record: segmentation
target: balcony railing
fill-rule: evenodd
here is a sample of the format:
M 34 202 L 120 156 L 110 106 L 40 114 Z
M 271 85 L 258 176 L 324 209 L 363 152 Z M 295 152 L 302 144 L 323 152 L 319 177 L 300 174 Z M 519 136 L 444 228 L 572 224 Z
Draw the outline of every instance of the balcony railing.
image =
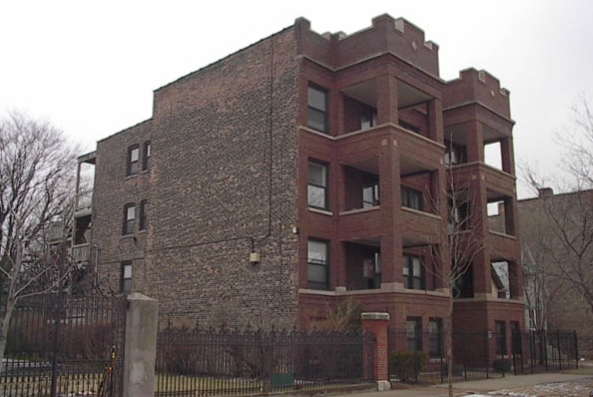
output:
M 81 245 L 77 245 L 72 247 L 72 259 L 73 259 L 75 263 L 86 263 L 90 261 L 90 244 L 83 244 Z
M 83 191 L 78 193 L 76 196 L 76 209 L 79 210 L 90 209 L 92 206 L 92 199 L 93 191 L 91 190 L 86 190 L 88 191 Z
M 52 243 L 61 241 L 61 240 L 64 234 L 64 226 L 62 222 L 54 222 L 50 224 L 49 229 L 49 233 L 48 238 L 51 244 Z

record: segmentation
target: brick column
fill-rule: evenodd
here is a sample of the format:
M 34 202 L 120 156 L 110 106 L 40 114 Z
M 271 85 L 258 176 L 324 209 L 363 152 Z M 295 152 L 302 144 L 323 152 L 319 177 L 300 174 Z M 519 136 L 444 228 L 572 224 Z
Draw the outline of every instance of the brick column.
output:
M 123 397 L 138 397 L 153 396 L 155 388 L 155 368 L 158 318 L 158 301 L 137 293 L 133 293 L 127 297 L 129 305 L 126 320 L 124 377 L 123 392 Z
M 374 377 L 377 382 L 378 391 L 390 390 L 388 364 L 388 334 L 387 330 L 389 318 L 389 313 L 361 313 L 363 332 L 372 332 L 375 337 L 374 358 L 373 368 Z M 365 360 L 364 367 L 364 373 L 366 379 L 370 371 L 367 360 Z M 367 357 L 370 352 L 365 352 L 364 356 Z

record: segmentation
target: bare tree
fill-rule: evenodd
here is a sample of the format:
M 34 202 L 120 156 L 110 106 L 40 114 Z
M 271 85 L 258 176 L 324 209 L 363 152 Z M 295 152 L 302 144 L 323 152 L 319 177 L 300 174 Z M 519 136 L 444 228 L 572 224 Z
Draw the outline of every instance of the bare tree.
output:
M 562 194 L 553 194 L 548 185 L 549 181 L 537 173 L 533 168 L 523 167 L 524 176 L 534 189 L 540 193 L 540 197 L 529 208 L 531 219 L 536 215 L 540 218 L 538 227 L 530 229 L 524 228 L 524 240 L 531 244 L 527 247 L 533 252 L 538 252 L 539 258 L 538 270 L 548 292 L 563 291 L 557 296 L 563 299 L 561 304 L 565 310 L 556 311 L 559 316 L 565 312 L 568 304 L 575 304 L 581 308 L 571 316 L 584 315 L 578 319 L 580 323 L 593 324 L 593 189 L 593 121 L 593 115 L 586 97 L 581 95 L 572 109 L 569 126 L 557 134 L 556 141 L 563 150 L 562 162 L 563 174 L 562 182 L 556 183 L 555 188 Z M 560 303 L 546 295 L 547 314 L 550 321 L 557 320 L 551 317 L 552 305 Z
M 442 214 L 447 213 L 447 224 L 439 223 L 435 233 L 437 245 L 431 241 L 427 242 L 432 245 L 431 254 L 433 263 L 438 264 L 430 267 L 425 266 L 426 271 L 434 275 L 441 283 L 444 288 L 450 290 L 447 314 L 444 326 L 445 338 L 448 388 L 449 396 L 453 397 L 453 388 L 452 384 L 453 370 L 452 336 L 453 302 L 455 298 L 465 293 L 465 286 L 466 277 L 475 259 L 485 248 L 483 236 L 471 229 L 477 225 L 480 217 L 480 205 L 476 202 L 469 183 L 457 179 L 452 167 L 448 168 L 446 186 L 434 196 L 432 206 Z
M 569 174 L 572 178 L 573 186 L 568 187 L 572 190 L 579 191 L 593 188 L 593 114 L 590 108 L 589 101 L 585 94 L 581 94 L 572 107 L 569 126 L 556 134 L 556 141 L 564 150 L 562 163 L 563 167 Z M 539 181 L 531 180 L 531 183 Z
M 61 290 L 62 281 L 68 277 L 66 247 L 71 219 L 73 183 L 76 157 L 74 148 L 67 143 L 63 133 L 45 122 L 37 121 L 18 113 L 12 113 L 5 119 L 0 120 L 0 298 L 0 358 L 4 357 L 10 320 L 17 301 L 27 297 L 47 292 L 53 289 Z M 52 235 L 57 243 L 53 248 L 49 245 Z M 58 219 L 61 230 L 56 234 L 55 224 Z

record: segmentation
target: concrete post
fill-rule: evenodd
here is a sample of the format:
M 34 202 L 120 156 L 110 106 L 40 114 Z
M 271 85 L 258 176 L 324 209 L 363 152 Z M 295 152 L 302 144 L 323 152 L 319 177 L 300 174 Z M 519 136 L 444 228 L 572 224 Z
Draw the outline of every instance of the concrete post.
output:
M 377 385 L 379 391 L 389 390 L 390 388 L 388 364 L 388 334 L 387 330 L 389 319 L 389 313 L 362 313 L 362 326 L 363 332 L 372 332 L 376 339 L 374 355 L 374 374 Z M 366 374 L 369 371 L 365 369 Z
M 139 293 L 133 293 L 127 297 L 129 305 L 126 320 L 123 397 L 139 397 L 154 396 L 155 388 L 155 369 L 157 338 L 158 316 L 158 301 L 147 297 Z

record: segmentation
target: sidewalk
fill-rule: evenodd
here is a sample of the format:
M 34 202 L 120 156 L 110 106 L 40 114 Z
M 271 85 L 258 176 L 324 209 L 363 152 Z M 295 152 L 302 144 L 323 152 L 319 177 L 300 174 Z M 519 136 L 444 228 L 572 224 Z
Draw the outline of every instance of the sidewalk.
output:
M 487 394 L 490 392 L 504 390 L 511 390 L 524 387 L 552 383 L 577 381 L 585 379 L 593 379 L 593 366 L 586 365 L 578 369 L 569 370 L 558 373 L 548 373 L 528 375 L 517 375 L 509 374 L 501 378 L 487 379 L 472 381 L 457 382 L 453 384 L 454 396 L 466 396 L 474 394 Z M 410 386 L 406 388 L 396 389 L 381 392 L 377 391 L 364 392 L 347 395 L 350 397 L 443 397 L 448 396 L 447 384 L 440 384 L 431 386 Z

